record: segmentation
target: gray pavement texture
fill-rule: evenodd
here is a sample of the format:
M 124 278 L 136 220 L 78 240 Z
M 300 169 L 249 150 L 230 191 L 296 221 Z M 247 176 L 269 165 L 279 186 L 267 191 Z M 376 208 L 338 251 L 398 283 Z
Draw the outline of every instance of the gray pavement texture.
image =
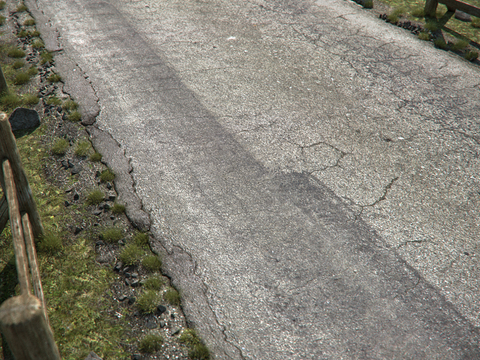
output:
M 132 181 L 124 187 L 139 198 L 131 203 L 139 221 L 156 235 L 155 250 L 165 254 L 165 269 L 182 292 L 184 312 L 218 359 L 479 359 L 480 291 L 478 210 L 480 203 L 479 161 L 480 141 L 480 76 L 477 68 L 376 19 L 353 3 L 338 0 L 320 1 L 120 0 L 27 0 L 27 4 L 48 34 L 46 44 L 71 63 L 60 70 L 71 92 L 88 112 L 86 123 L 96 122 L 90 130 L 113 170 L 131 174 Z M 72 82 L 74 69 L 83 78 Z

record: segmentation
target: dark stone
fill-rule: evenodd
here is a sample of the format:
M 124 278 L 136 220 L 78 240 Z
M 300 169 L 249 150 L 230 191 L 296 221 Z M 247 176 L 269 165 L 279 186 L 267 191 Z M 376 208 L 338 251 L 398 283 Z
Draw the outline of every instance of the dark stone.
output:
M 124 240 L 122 239 L 118 241 L 118 244 L 123 246 L 124 245 L 126 244 Z
M 79 194 L 77 193 L 75 193 L 73 199 L 75 200 L 73 201 L 78 201 L 79 199 Z
M 106 182 L 108 183 L 106 185 L 107 189 L 111 190 L 112 188 L 112 186 L 110 182 Z
M 171 313 L 171 319 L 175 319 L 175 317 L 174 313 Z
M 112 220 L 116 219 L 115 218 L 115 216 L 111 215 L 110 218 Z
M 65 206 L 66 207 L 70 206 L 70 203 L 67 201 L 64 202 Z
M 128 304 L 130 305 L 134 304 L 136 300 L 135 297 L 132 296 L 128 298 Z
M 100 216 L 98 215 L 102 214 L 102 211 L 97 209 L 93 211 L 92 214 L 96 216 Z
M 120 271 L 122 269 L 123 265 L 124 264 L 120 261 L 119 261 L 115 264 L 114 269 L 116 271 Z
M 177 335 L 181 332 L 181 328 L 176 328 L 172 331 L 171 336 L 173 336 Z
M 131 272 L 131 277 L 134 278 L 138 278 L 139 274 L 137 272 L 133 272 L 132 274 Z
M 163 328 L 165 327 L 165 323 L 162 321 L 159 322 L 160 328 L 164 329 Z
M 96 240 L 96 245 L 99 246 L 103 246 L 106 244 L 101 240 L 97 241 Z
M 61 164 L 64 169 L 73 168 L 74 166 L 74 165 L 71 161 L 70 159 L 65 159 L 61 161 Z
M 140 354 L 132 354 L 131 359 L 134 360 L 142 360 L 142 355 Z
M 63 112 L 62 119 L 63 121 L 67 121 L 67 119 L 68 119 L 66 114 L 64 113 Z
M 167 308 L 166 307 L 162 305 L 158 305 L 157 308 L 157 313 L 161 315 L 162 314 L 166 312 L 167 310 Z
M 125 285 L 130 286 L 131 282 L 129 278 L 126 278 L 125 281 Z
M 131 279 L 131 283 L 130 286 L 135 287 L 141 286 L 140 285 L 140 283 L 138 279 L 133 279 L 132 281 Z
M 71 174 L 74 175 L 79 174 L 83 169 L 81 165 L 78 165 L 74 166 L 71 170 Z
M 472 21 L 472 17 L 468 14 L 462 11 L 458 10 L 456 10 L 455 13 L 455 18 L 462 21 L 466 22 L 470 22 Z
M 60 113 L 62 112 L 62 107 L 60 106 L 57 107 L 57 112 Z
M 157 324 L 155 322 L 151 321 L 149 321 L 148 323 L 147 321 L 146 327 L 149 329 L 153 329 L 157 328 Z
M 78 235 L 83 229 L 79 227 L 76 226 L 74 229 L 74 235 Z
M 40 125 L 40 118 L 37 112 L 34 110 L 23 108 L 18 108 L 13 111 L 9 118 L 9 121 L 11 125 L 12 131 L 25 130 L 29 129 L 36 128 Z
M 93 352 L 90 352 L 90 353 L 85 360 L 103 360 L 100 357 Z
M 131 277 L 131 273 L 129 272 L 124 272 L 124 275 L 127 279 Z
M 119 296 L 118 299 L 119 301 L 123 301 L 127 299 L 127 296 L 123 294 Z
M 100 171 L 97 170 L 95 176 L 96 178 L 100 177 L 101 174 Z
M 106 204 L 104 204 L 104 210 L 107 211 L 110 209 L 110 205 Z
M 109 195 L 108 200 L 109 201 L 110 201 L 114 202 L 116 198 L 116 196 L 114 195 Z

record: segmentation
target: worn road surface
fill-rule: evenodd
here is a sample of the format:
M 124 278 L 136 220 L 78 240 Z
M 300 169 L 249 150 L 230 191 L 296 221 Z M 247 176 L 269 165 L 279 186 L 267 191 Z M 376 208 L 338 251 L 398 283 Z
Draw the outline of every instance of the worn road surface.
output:
M 150 219 L 157 250 L 165 253 L 165 269 L 184 295 L 184 311 L 218 359 L 479 359 L 480 293 L 480 161 L 480 74 L 478 68 L 372 16 L 352 2 L 337 0 L 318 1 L 302 0 L 105 0 L 26 0 L 51 50 L 57 51 L 57 66 L 65 81 L 65 89 L 81 102 L 85 123 L 96 121 L 89 131 L 111 167 L 120 175 L 118 183 L 130 217 L 139 226 L 148 227 Z M 132 180 L 139 202 L 133 195 Z

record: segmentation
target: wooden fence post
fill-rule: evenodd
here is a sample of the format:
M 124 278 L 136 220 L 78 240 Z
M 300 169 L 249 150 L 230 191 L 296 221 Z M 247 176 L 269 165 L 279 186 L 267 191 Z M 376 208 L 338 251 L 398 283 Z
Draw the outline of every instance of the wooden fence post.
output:
M 46 321 L 40 300 L 30 294 L 22 294 L 22 295 L 10 298 L 3 303 L 0 308 L 0 322 L 2 331 L 16 360 L 61 360 L 60 355 L 57 347 L 53 339 L 53 335 Z
M 19 207 L 21 212 L 26 211 L 29 215 L 32 226 L 34 237 L 38 237 L 42 235 L 44 231 L 30 187 L 21 163 L 20 157 L 7 115 L 0 111 L 0 161 L 6 158 L 10 160 L 10 162 L 14 176 L 17 192 Z M 0 167 L 0 182 L 4 190 L 5 189 L 5 185 L 3 181 L 4 176 Z M 0 223 L 2 218 L 0 216 Z M 3 230 L 3 226 L 0 231 Z
M 424 11 L 426 17 L 436 18 L 436 12 L 438 5 L 438 0 L 426 0 Z
M 0 65 L 0 95 L 4 95 L 3 94 L 8 92 L 8 87 L 2 70 Z

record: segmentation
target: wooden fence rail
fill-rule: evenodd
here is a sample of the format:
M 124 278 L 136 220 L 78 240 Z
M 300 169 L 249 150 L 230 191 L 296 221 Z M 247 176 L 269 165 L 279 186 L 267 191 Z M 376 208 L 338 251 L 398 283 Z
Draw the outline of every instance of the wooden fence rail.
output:
M 17 272 L 21 294 L 5 301 L 0 307 L 0 326 L 3 334 L 16 360 L 60 360 L 60 355 L 53 338 L 53 333 L 50 328 L 44 298 L 34 242 L 34 236 L 39 236 L 43 234 L 43 227 L 24 171 L 20 161 L 20 157 L 12 131 L 6 114 L 0 112 L 0 181 L 4 194 L 0 201 L 0 233 L 2 232 L 9 218 L 14 247 Z M 33 286 L 34 295 L 30 292 Z
M 458 0 L 426 0 L 424 12 L 426 16 L 432 17 L 436 17 L 436 10 L 439 2 L 446 5 L 448 10 L 453 12 L 458 9 L 459 10 L 469 14 L 473 16 L 480 17 L 480 8 Z

